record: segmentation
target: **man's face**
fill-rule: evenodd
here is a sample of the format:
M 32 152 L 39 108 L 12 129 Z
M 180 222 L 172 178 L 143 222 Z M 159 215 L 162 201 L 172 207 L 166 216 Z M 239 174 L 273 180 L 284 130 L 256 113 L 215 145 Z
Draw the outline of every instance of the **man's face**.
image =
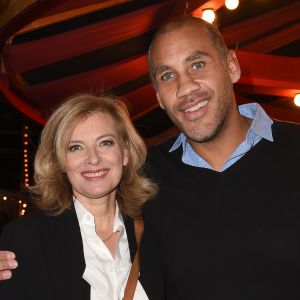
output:
M 213 140 L 226 126 L 230 119 L 230 115 L 235 106 L 235 100 L 233 92 L 232 83 L 238 81 L 240 74 L 239 66 L 234 52 L 229 52 L 227 58 L 222 57 L 209 39 L 206 30 L 194 24 L 187 24 L 180 28 L 170 32 L 162 34 L 153 43 L 151 49 L 151 57 L 157 83 L 157 98 L 161 107 L 165 110 L 176 126 L 187 135 L 190 140 L 197 142 L 205 142 Z

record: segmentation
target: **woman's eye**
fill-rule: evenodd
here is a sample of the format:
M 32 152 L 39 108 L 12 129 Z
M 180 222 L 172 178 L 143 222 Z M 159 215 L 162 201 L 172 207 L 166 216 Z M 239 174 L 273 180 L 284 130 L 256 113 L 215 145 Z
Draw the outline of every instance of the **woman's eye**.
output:
M 114 141 L 110 140 L 104 140 L 100 142 L 100 145 L 103 146 L 109 146 L 114 144 Z
M 161 80 L 166 81 L 173 79 L 175 76 L 174 74 L 170 72 L 167 72 L 161 75 Z
M 68 147 L 68 151 L 73 152 L 81 150 L 81 146 L 79 145 L 72 145 Z
M 204 64 L 204 62 L 194 62 L 192 65 L 192 69 L 195 70 L 197 70 L 203 68 Z

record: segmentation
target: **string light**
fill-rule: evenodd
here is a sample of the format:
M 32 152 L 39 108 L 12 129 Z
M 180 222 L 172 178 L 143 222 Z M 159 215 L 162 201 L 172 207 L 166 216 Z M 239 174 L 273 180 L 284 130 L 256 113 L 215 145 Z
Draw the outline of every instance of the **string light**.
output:
M 15 216 L 15 212 L 16 214 L 17 212 L 18 216 L 24 216 L 26 213 L 27 208 L 28 210 L 28 205 L 26 201 L 21 199 L 17 200 L 14 196 L 8 193 L 9 194 L 0 194 L 0 208 L 4 207 L 3 208 L 5 209 L 7 207 L 11 208 L 13 204 L 14 206 L 15 204 L 16 211 L 11 213 L 10 216 L 13 217 Z M 1 201 L 1 200 L 3 200 L 2 204 Z
M 28 207 L 28 205 L 25 200 L 19 200 L 18 202 L 19 206 L 18 211 L 19 216 L 24 216 L 26 214 L 26 210 Z
M 226 0 L 225 3 L 226 8 L 232 10 L 236 9 L 237 8 L 239 4 L 239 0 Z
M 24 126 L 23 141 L 23 146 L 24 144 L 23 153 L 23 160 L 24 162 L 23 167 L 23 171 L 24 177 L 23 181 L 26 188 L 29 187 L 29 173 L 28 162 L 29 162 L 28 158 L 29 148 L 28 150 L 29 142 L 29 126 L 27 125 Z
M 210 23 L 213 23 L 215 19 L 216 16 L 214 10 L 212 9 L 205 9 L 203 10 L 202 19 Z
M 26 189 L 30 186 L 29 181 L 30 176 L 29 175 L 29 143 L 30 133 L 30 129 L 28 125 L 25 125 L 23 129 L 23 180 L 23 184 L 22 184 Z M 26 214 L 27 202 L 23 200 L 19 200 L 18 203 L 19 203 L 18 212 L 19 216 L 23 216 Z
M 300 107 L 300 93 L 296 93 L 298 94 L 295 94 L 294 101 L 295 105 L 299 107 Z

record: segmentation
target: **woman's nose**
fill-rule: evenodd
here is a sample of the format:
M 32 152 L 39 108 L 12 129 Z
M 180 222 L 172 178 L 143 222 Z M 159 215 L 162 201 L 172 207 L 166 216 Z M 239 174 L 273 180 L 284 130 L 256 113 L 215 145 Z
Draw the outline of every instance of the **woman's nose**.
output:
M 98 149 L 89 149 L 87 155 L 87 162 L 92 165 L 97 165 L 99 163 L 100 159 L 100 155 L 98 151 L 96 150 Z

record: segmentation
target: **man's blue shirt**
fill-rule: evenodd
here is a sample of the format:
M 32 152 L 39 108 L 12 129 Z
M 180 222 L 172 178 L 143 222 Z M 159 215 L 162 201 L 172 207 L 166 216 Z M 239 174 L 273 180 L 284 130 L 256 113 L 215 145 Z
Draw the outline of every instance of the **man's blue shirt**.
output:
M 251 103 L 249 104 L 245 104 L 238 107 L 241 114 L 242 115 L 253 120 L 249 129 L 247 133 L 246 138 L 237 148 L 233 153 L 229 159 L 224 165 L 220 171 L 224 171 L 236 162 L 262 139 L 266 139 L 270 141 L 273 141 L 272 131 L 271 127 L 273 122 L 260 105 L 256 103 Z M 171 152 L 175 150 L 182 145 L 183 149 L 182 162 L 189 165 L 197 167 L 204 168 L 212 169 L 209 163 L 196 153 L 193 149 L 189 143 L 185 134 L 181 133 L 178 137 L 173 145 L 169 151 Z

